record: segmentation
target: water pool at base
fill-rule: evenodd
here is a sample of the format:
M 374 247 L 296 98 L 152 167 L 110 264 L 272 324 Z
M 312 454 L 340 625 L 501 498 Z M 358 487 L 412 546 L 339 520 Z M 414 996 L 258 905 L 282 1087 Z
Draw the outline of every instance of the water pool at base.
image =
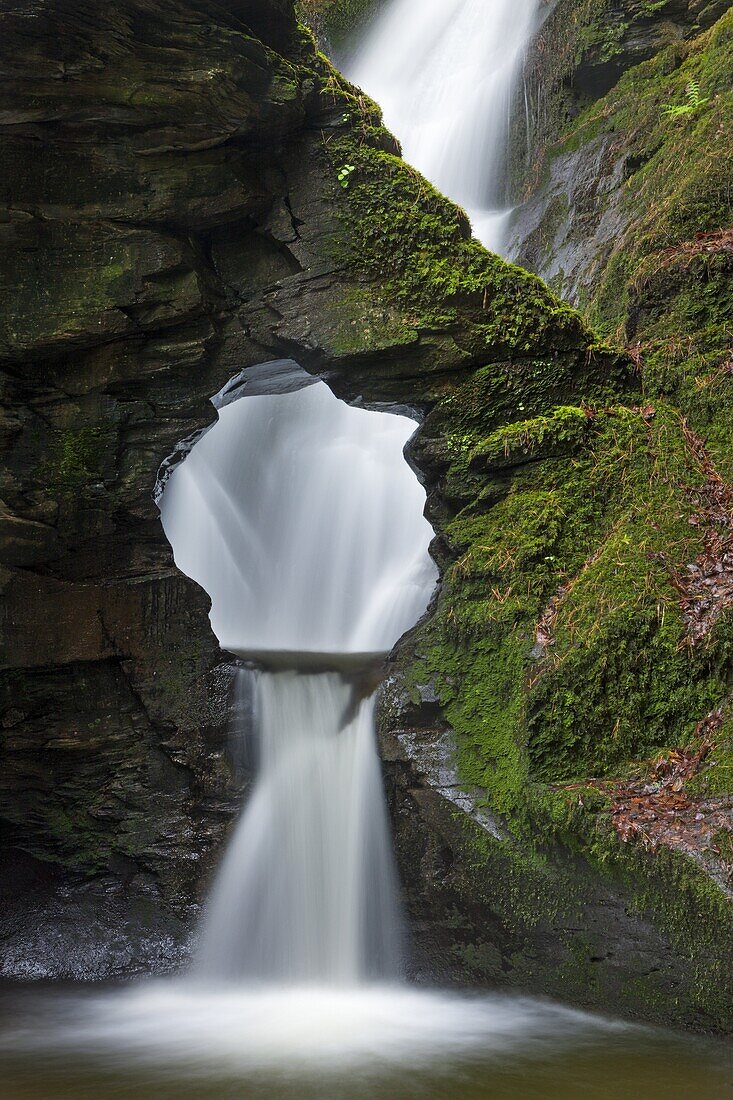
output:
M 95 993 L 25 991 L 0 998 L 0 1092 L 5 1100 L 118 1100 L 154 1097 L 158 1100 L 296 1100 L 358 1100 L 362 1097 L 476 1100 L 723 1100 L 733 1097 L 733 1060 L 724 1045 L 605 1019 L 530 998 L 495 995 L 470 995 L 399 985 L 336 989 L 311 987 L 215 988 L 184 979 L 144 983 Z

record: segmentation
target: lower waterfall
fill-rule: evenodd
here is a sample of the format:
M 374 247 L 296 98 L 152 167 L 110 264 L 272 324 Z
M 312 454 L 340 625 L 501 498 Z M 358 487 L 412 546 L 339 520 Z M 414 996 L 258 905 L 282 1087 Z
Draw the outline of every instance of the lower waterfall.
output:
M 209 904 L 196 971 L 206 978 L 354 984 L 370 978 L 394 978 L 399 974 L 401 962 L 398 909 L 380 769 L 374 743 L 373 698 L 352 702 L 354 687 L 337 672 L 303 675 L 285 671 L 255 675 L 255 718 L 260 740 L 259 778 L 230 845 Z

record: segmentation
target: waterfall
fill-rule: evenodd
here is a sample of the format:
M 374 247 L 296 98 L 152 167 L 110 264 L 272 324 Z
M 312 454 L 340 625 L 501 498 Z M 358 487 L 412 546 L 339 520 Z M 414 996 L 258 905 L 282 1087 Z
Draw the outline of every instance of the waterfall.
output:
M 385 653 L 425 610 L 438 574 L 427 552 L 433 532 L 423 516 L 425 494 L 402 454 L 416 424 L 409 417 L 349 407 L 289 361 L 246 370 L 215 398 L 220 418 L 176 465 L 169 466 L 158 505 L 178 565 L 212 595 L 211 622 L 222 643 L 241 656 L 234 680 L 231 730 L 237 767 L 255 767 L 255 776 L 207 904 L 197 957 L 190 973 L 108 989 L 44 996 L 19 1009 L 0 1037 L 0 1072 L 12 1091 L 17 1057 L 25 1081 L 27 1064 L 60 1066 L 61 1085 L 44 1077 L 33 1096 L 106 1094 L 171 1096 L 325 1097 L 485 1095 L 503 1058 L 514 1080 L 519 1059 L 556 1062 L 564 1048 L 604 1042 L 617 1026 L 543 1003 L 494 995 L 477 996 L 431 990 L 401 981 L 400 924 L 384 797 L 374 734 L 374 693 Z M 64 1058 L 83 1076 L 67 1079 Z
M 510 214 L 506 191 L 506 159 L 512 103 L 520 73 L 524 51 L 536 24 L 539 0 L 388 0 L 351 54 L 338 60 L 347 75 L 381 105 L 386 123 L 402 143 L 405 159 L 422 172 L 434 185 L 467 210 L 477 235 L 488 248 L 502 252 Z
M 196 972 L 208 980 L 357 984 L 371 978 L 396 977 L 400 968 L 399 920 L 388 828 L 374 734 L 374 697 L 380 659 L 425 610 L 438 574 L 427 552 L 433 532 L 423 516 L 425 494 L 402 454 L 416 423 L 409 417 L 354 408 L 338 400 L 325 385 L 286 361 L 247 371 L 218 398 L 219 420 L 169 476 L 160 501 L 162 521 L 180 568 L 205 588 L 212 598 L 211 623 L 222 645 L 249 663 L 237 671 L 235 724 L 251 709 L 257 745 L 257 778 L 214 885 L 203 927 Z
M 337 399 L 325 385 L 286 360 L 244 372 L 218 399 L 219 419 L 170 475 L 159 503 L 164 527 L 180 569 L 203 586 L 212 599 L 211 625 L 223 648 L 245 656 L 272 654 L 280 664 L 288 653 L 337 656 L 387 652 L 424 611 L 438 573 L 426 552 L 433 532 L 423 515 L 425 494 L 402 453 L 417 424 L 410 418 L 355 408 Z
M 306 675 L 288 671 L 258 676 L 255 690 L 262 749 L 261 774 L 227 853 L 211 899 L 197 968 L 204 977 L 356 984 L 366 978 L 395 977 L 400 971 L 399 931 L 388 830 L 378 758 L 374 750 L 373 699 L 361 700 L 352 718 L 343 720 L 351 705 L 352 687 L 337 673 Z

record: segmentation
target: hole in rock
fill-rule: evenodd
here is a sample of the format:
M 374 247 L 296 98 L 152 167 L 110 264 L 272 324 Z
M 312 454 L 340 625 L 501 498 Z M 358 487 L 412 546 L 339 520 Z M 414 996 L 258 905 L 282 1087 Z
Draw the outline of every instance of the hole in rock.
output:
M 325 668 L 357 668 L 386 652 L 426 609 L 438 575 L 427 550 L 434 533 L 423 515 L 426 494 L 402 453 L 417 424 L 410 417 L 352 407 L 334 396 L 329 387 L 287 360 L 245 370 L 214 398 L 220 418 L 169 474 L 159 501 L 164 528 L 180 569 L 211 595 L 211 625 L 223 649 L 275 669 L 293 667 L 314 671 Z

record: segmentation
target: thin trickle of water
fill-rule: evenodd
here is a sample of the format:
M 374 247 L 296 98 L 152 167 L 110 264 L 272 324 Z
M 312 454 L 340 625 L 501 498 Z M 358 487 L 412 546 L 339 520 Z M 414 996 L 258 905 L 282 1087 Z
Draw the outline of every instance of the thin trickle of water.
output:
M 291 364 L 277 363 L 270 370 L 271 394 L 261 368 L 240 382 L 241 400 L 221 405 L 219 421 L 169 477 L 160 502 L 163 523 L 180 569 L 200 582 L 212 598 L 211 622 L 223 646 L 271 670 L 236 672 L 232 722 L 247 745 L 240 758 L 256 762 L 256 780 L 214 886 L 203 927 L 195 974 L 208 981 L 357 984 L 371 979 L 400 976 L 400 934 L 393 864 L 374 731 L 375 664 L 426 609 L 438 573 L 427 552 L 433 532 L 423 516 L 425 493 L 402 455 L 415 426 L 413 419 L 350 407 Z
M 525 50 L 537 22 L 539 0 L 389 0 L 351 54 L 339 60 L 347 75 L 380 104 L 387 125 L 402 142 L 404 157 L 444 193 L 468 210 L 476 234 L 488 248 L 502 252 L 510 214 L 506 192 L 506 155 L 512 102 Z

